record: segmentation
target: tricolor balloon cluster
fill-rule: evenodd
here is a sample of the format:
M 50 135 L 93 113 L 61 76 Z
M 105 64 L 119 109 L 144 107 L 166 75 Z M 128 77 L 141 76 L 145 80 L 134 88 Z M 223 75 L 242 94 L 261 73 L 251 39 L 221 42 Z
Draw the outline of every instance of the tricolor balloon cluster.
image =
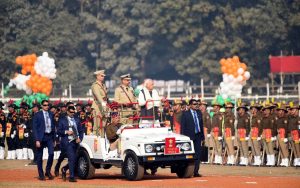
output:
M 246 82 L 250 77 L 250 73 L 247 69 L 247 65 L 244 63 L 240 62 L 240 61 L 238 56 L 234 56 L 231 58 L 226 58 L 228 59 L 222 58 L 220 61 L 221 66 L 221 70 L 223 74 L 223 80 L 220 84 L 220 92 L 221 96 L 225 99 L 229 97 L 232 98 L 237 98 L 241 97 L 242 89 L 246 84 Z
M 43 52 L 42 56 L 37 57 L 36 54 L 27 55 L 19 56 L 15 59 L 17 64 L 22 66 L 21 74 L 16 73 L 15 77 L 10 80 L 9 87 L 16 85 L 17 90 L 25 90 L 26 94 L 37 93 L 42 93 L 49 96 L 52 90 L 52 80 L 56 78 L 56 72 L 55 63 L 54 59 L 49 57 L 47 52 Z

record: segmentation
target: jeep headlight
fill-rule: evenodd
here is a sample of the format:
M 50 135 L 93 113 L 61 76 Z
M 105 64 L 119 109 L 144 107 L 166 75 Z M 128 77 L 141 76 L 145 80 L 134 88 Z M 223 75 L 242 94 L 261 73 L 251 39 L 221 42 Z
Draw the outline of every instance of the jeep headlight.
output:
M 191 147 L 190 143 L 183 143 L 181 147 L 182 150 L 187 151 L 191 149 Z
M 145 145 L 145 150 L 148 154 L 149 153 L 153 152 L 154 149 L 153 146 L 148 144 L 149 145 Z

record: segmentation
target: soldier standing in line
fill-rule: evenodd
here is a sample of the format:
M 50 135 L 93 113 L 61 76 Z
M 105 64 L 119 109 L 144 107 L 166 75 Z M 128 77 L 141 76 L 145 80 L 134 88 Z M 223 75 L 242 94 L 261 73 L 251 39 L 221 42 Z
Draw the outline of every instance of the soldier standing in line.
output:
M 6 120 L 5 113 L 3 111 L 4 109 L 3 108 L 4 104 L 0 101 L 0 159 L 4 159 L 5 151 L 5 140 L 6 124 Z
M 299 136 L 300 123 L 299 110 L 299 106 L 297 106 L 292 103 L 290 104 L 291 114 L 289 121 L 288 128 L 288 130 L 289 134 L 291 138 L 291 144 L 294 151 L 294 158 L 293 165 L 299 167 L 300 165 L 300 146 L 299 141 L 300 143 Z
M 253 165 L 256 166 L 260 166 L 262 162 L 261 159 L 261 140 L 262 128 L 261 124 L 262 118 L 260 111 L 262 107 L 260 104 L 254 104 L 250 106 L 251 115 L 250 122 L 251 129 L 250 134 L 252 152 L 254 156 L 254 161 Z
M 16 151 L 18 160 L 25 159 L 27 160 L 28 158 L 29 137 L 30 127 L 30 119 L 28 111 L 28 106 L 24 101 L 20 106 L 20 113 L 18 114 L 19 116 L 17 127 L 17 133 L 16 137 L 17 141 L 16 140 L 17 149 Z
M 213 114 L 211 128 L 211 133 L 213 137 L 214 148 L 215 154 L 214 164 L 222 164 L 222 127 L 223 117 L 221 113 L 220 112 L 221 105 L 219 104 L 220 103 L 214 102 L 212 106 L 213 106 L 214 116 Z
M 180 100 L 174 100 L 174 104 L 173 109 L 174 112 L 173 119 L 174 117 L 173 122 L 174 123 L 173 132 L 174 132 L 178 134 L 180 134 L 181 128 L 181 118 L 182 114 L 181 107 L 182 101 Z
M 207 102 L 203 101 L 201 101 L 200 104 L 199 108 L 202 114 L 203 121 L 203 125 L 205 140 L 205 146 L 210 147 L 212 146 L 210 146 L 211 130 L 211 118 L 208 112 L 207 111 L 207 106 L 208 106 Z
M 17 108 L 15 104 L 11 104 L 8 106 L 8 110 L 9 112 L 7 117 L 6 130 L 6 137 L 8 148 L 7 158 L 5 159 L 16 159 L 16 143 L 17 125 L 17 118 L 18 120 L 17 112 L 14 110 Z
M 225 138 L 226 146 L 228 154 L 227 165 L 233 165 L 235 164 L 234 157 L 234 150 L 233 141 L 235 138 L 235 127 L 234 125 L 235 121 L 235 117 L 233 112 L 234 104 L 230 102 L 225 104 L 225 110 L 224 121 L 225 135 L 222 136 Z
M 289 165 L 289 161 L 288 156 L 289 158 L 288 145 L 288 120 L 286 106 L 285 108 L 284 104 L 280 104 L 277 109 L 277 117 L 275 123 L 275 124 L 278 134 L 277 138 L 278 140 L 280 151 L 282 158 L 280 166 L 283 166 L 288 167 Z
M 237 121 L 238 141 L 241 153 L 240 158 L 240 162 L 239 164 L 243 166 L 247 166 L 248 164 L 248 156 L 249 152 L 248 147 L 249 134 L 250 130 L 250 119 L 248 114 L 247 113 L 248 109 L 245 104 L 242 103 L 241 105 L 237 107 L 238 114 Z
M 94 123 L 93 132 L 97 135 L 101 135 L 99 136 L 104 137 L 105 114 L 105 109 L 108 102 L 107 89 L 104 83 L 105 74 L 103 69 L 98 71 L 94 72 L 94 75 L 96 75 L 96 80 L 92 85 L 91 87 L 94 99 L 92 106 L 93 110 Z
M 275 123 L 273 118 L 271 115 L 271 108 L 273 108 L 269 105 L 267 104 L 262 108 L 263 114 L 263 116 L 261 124 L 263 130 L 262 137 L 264 143 L 264 147 L 267 155 L 267 166 L 274 166 L 275 164 L 275 160 L 274 145 L 273 141 L 274 141 L 277 139 L 275 138 L 276 134 L 276 128 L 274 124 Z
M 136 110 L 137 106 L 137 104 L 132 104 L 137 102 L 137 100 L 134 94 L 134 89 L 130 86 L 131 80 L 130 74 L 126 74 L 121 76 L 120 75 L 121 81 L 121 85 L 118 86 L 115 90 L 114 97 L 114 101 L 118 103 L 121 107 L 122 110 L 120 114 L 121 118 L 121 123 L 124 124 L 128 124 L 133 123 L 132 119 L 129 118 L 132 117 L 135 115 L 134 110 Z

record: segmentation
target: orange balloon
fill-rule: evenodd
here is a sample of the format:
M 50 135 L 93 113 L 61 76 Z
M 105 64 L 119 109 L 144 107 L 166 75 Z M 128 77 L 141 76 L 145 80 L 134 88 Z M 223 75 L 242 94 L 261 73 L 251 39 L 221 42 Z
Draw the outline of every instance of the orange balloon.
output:
M 238 56 L 233 56 L 232 60 L 234 61 L 232 62 L 239 63 L 240 61 Z
M 221 69 L 222 73 L 226 73 L 227 72 L 227 68 L 224 66 L 222 66 Z
M 246 71 L 247 69 L 247 65 L 245 63 L 241 63 L 241 68 L 245 69 L 243 70 Z
M 223 66 L 226 62 L 226 59 L 224 58 L 222 58 L 219 63 Z

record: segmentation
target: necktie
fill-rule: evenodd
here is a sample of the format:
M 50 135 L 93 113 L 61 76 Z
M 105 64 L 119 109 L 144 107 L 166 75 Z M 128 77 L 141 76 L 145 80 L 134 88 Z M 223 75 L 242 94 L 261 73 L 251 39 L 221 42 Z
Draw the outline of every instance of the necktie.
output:
M 49 133 L 51 132 L 50 124 L 49 123 L 49 118 L 50 120 L 48 112 L 45 112 L 46 122 L 46 132 Z
M 194 116 L 194 120 L 196 127 L 195 128 L 195 132 L 198 133 L 200 132 L 199 127 L 199 125 L 196 111 L 193 112 Z

